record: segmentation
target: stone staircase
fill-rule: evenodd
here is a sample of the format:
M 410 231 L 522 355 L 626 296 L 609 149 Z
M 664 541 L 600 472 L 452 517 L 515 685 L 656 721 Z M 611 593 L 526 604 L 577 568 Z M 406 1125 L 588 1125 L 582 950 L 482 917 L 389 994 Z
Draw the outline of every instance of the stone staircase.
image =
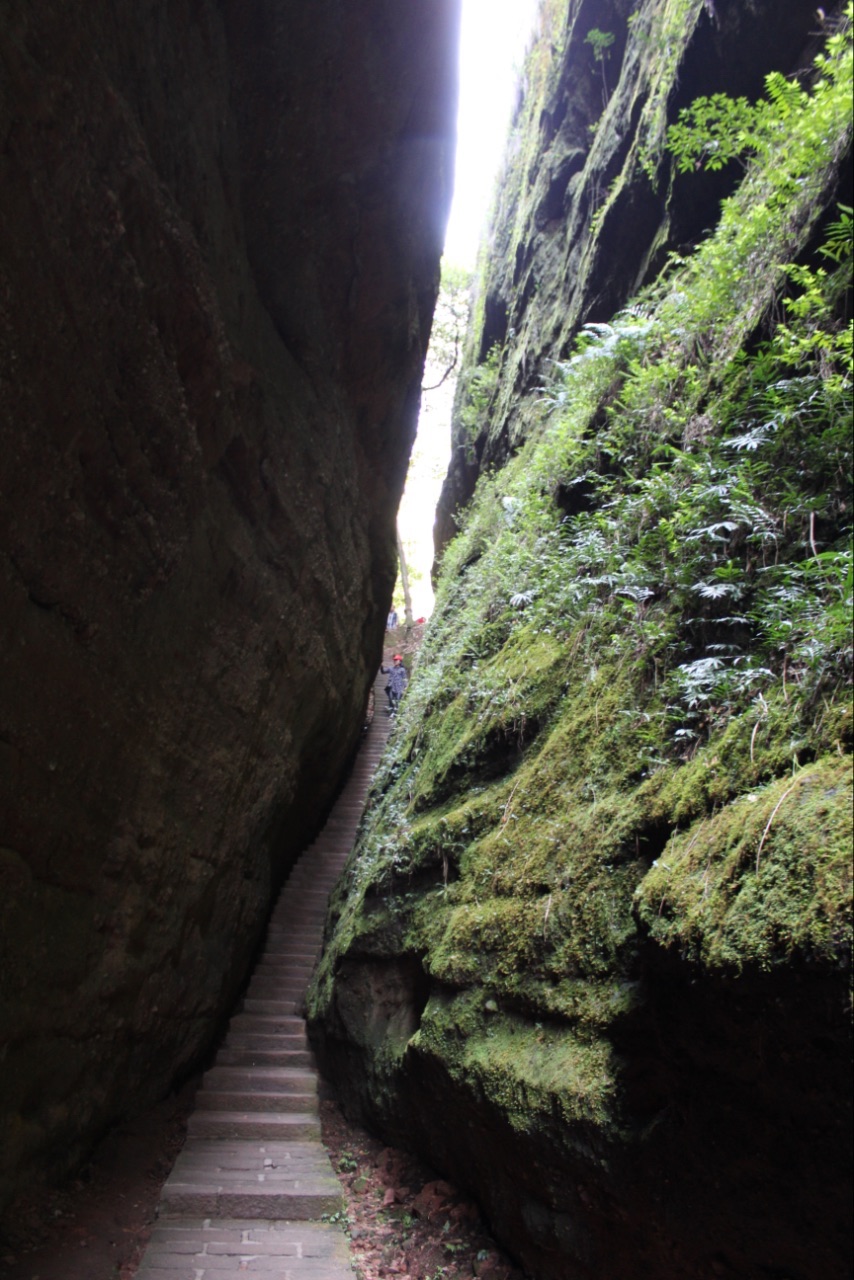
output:
M 340 1188 L 321 1140 L 318 1101 L 318 1076 L 308 1044 L 302 1010 L 308 982 L 319 954 L 329 894 L 352 846 L 369 784 L 381 756 L 391 725 L 385 713 L 384 677 L 375 683 L 375 712 L 350 777 L 321 834 L 301 856 L 285 885 L 270 920 L 264 951 L 211 1069 L 204 1075 L 189 1123 L 187 1140 L 162 1191 L 158 1221 L 137 1274 L 137 1280 L 227 1280 L 231 1276 L 257 1275 L 270 1280 L 353 1280 L 346 1235 L 340 1225 L 329 1220 L 344 1208 Z

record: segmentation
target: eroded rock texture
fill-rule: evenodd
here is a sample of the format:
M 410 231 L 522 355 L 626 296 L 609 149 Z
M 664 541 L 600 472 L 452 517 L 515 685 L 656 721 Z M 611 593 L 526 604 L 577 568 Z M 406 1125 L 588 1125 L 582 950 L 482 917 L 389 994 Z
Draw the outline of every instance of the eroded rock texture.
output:
M 2 993 L 0 1016 L 0 1196 L 39 1172 L 61 1173 L 114 1117 L 161 1093 L 204 1049 L 243 978 L 277 880 L 330 798 L 356 740 L 395 573 L 393 524 L 413 431 L 450 186 L 456 0 L 321 0 L 308 6 L 287 0 L 53 3 L 49 0 L 3 0 L 0 11 L 0 905 Z

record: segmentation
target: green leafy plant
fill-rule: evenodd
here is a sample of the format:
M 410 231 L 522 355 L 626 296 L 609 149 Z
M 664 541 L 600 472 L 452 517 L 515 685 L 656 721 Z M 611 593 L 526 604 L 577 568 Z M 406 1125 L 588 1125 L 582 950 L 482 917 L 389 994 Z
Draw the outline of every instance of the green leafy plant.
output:
M 604 31 L 597 28 L 592 28 L 585 37 L 585 42 L 591 45 L 595 59 L 600 65 L 603 87 L 603 105 L 607 104 L 608 90 L 605 68 L 605 62 L 610 56 L 610 49 L 616 39 L 613 32 Z
M 460 422 L 464 429 L 469 445 L 473 442 L 484 423 L 485 417 L 498 386 L 502 350 L 500 344 L 495 343 L 490 349 L 484 361 L 475 367 L 465 388 L 465 394 L 459 416 Z
M 733 99 L 723 93 L 698 98 L 680 113 L 679 121 L 668 130 L 667 147 L 673 156 L 679 171 L 703 168 L 711 170 L 719 169 L 733 159 L 745 160 L 751 156 L 766 160 L 775 153 L 782 138 L 807 147 L 820 141 L 821 111 L 813 112 L 812 105 L 830 101 L 845 79 L 844 70 L 849 52 L 850 28 L 854 15 L 854 6 L 848 3 L 838 29 L 828 40 L 826 50 L 815 61 L 814 86 L 809 90 L 778 72 L 771 72 L 765 79 L 766 96 L 752 105 L 743 97 Z M 782 172 L 790 182 L 792 167 L 789 163 Z M 808 119 L 814 120 L 813 129 L 805 130 L 803 126 Z

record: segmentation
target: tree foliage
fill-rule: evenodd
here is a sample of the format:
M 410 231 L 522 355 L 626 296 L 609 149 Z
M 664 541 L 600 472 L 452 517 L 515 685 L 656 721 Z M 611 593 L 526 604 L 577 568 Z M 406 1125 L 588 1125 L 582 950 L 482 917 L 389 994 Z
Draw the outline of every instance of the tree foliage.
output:
M 458 366 L 470 314 L 472 277 L 471 272 L 455 265 L 443 263 L 439 294 L 434 315 L 427 360 L 426 383 L 421 390 L 426 393 L 436 390 L 447 382 L 455 373 Z

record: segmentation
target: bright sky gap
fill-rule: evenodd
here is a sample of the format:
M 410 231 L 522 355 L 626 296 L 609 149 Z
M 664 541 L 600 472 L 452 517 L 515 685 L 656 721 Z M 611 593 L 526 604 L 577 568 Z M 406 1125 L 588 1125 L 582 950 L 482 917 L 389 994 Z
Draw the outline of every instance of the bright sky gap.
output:
M 538 6 L 538 0 L 463 0 L 460 48 L 460 91 L 454 197 L 445 242 L 445 260 L 473 271 L 480 239 L 490 212 L 524 58 Z M 434 601 L 429 574 L 433 556 L 432 529 L 435 509 L 450 454 L 451 397 L 438 395 L 425 397 L 406 488 L 398 519 L 411 573 L 414 616 L 429 615 Z

